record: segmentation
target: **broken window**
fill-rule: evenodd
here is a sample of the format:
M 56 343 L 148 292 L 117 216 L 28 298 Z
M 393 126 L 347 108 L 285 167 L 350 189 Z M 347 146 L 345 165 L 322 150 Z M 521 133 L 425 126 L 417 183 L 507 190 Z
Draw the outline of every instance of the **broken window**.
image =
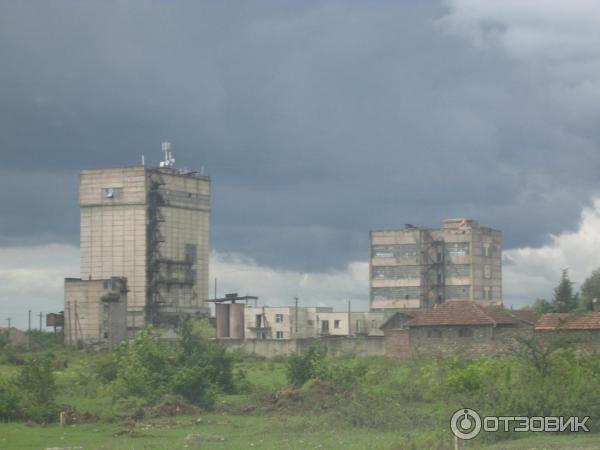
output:
M 194 244 L 185 244 L 185 261 L 192 264 L 196 263 L 197 259 L 197 246 Z
M 278 323 L 282 323 L 283 321 L 283 314 L 276 314 L 275 317 L 275 322 Z
M 339 329 L 340 327 L 341 321 L 339 320 L 334 320 L 334 327 L 335 329 Z
M 458 336 L 461 337 L 473 337 L 473 335 L 474 333 L 472 328 L 460 328 L 458 331 Z
M 441 338 L 442 336 L 441 330 L 437 329 L 430 329 L 432 330 L 428 330 L 427 334 L 428 338 Z
M 121 187 L 105 187 L 107 188 L 102 188 L 102 194 L 103 198 L 110 199 L 114 199 L 121 198 L 123 195 L 123 188 Z
M 277 331 L 276 334 L 276 339 L 282 339 L 284 338 L 284 334 L 283 331 Z

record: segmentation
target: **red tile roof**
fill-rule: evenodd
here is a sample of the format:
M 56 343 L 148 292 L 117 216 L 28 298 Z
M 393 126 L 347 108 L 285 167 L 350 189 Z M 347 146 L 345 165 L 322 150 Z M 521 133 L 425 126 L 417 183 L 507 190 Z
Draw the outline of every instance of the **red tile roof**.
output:
M 516 324 L 516 319 L 510 315 L 510 311 L 499 308 L 485 308 L 471 301 L 465 300 L 452 300 L 438 305 L 431 309 L 423 311 L 407 323 L 408 327 L 451 325 L 488 325 L 493 326 L 499 324 Z
M 529 309 L 522 309 L 520 310 L 511 310 L 510 313 L 515 317 L 523 321 L 531 324 L 535 324 L 541 318 L 541 314 L 533 310 Z
M 554 330 L 558 329 L 573 330 L 600 329 L 600 312 L 592 312 L 590 313 L 577 314 L 569 313 L 550 313 L 542 315 L 542 316 L 536 324 L 535 330 L 543 331 L 546 330 Z

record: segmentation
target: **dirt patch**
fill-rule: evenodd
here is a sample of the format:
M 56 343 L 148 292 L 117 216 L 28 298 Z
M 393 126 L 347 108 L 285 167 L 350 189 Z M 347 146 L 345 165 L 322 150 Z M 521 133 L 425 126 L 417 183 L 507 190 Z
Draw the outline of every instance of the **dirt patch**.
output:
M 97 415 L 87 412 L 82 412 L 78 410 L 74 407 L 69 405 L 65 405 L 60 408 L 64 415 L 65 424 L 75 424 L 94 423 L 99 421 L 99 417 Z
M 196 415 L 201 414 L 203 410 L 180 399 L 170 400 L 164 401 L 148 409 L 147 413 L 147 417 L 171 417 L 181 415 Z
M 292 387 L 283 389 L 267 398 L 262 407 L 263 411 L 283 411 L 290 414 L 302 414 L 308 412 L 325 411 L 335 407 L 337 391 L 333 385 L 321 382 L 313 382 L 299 388 Z

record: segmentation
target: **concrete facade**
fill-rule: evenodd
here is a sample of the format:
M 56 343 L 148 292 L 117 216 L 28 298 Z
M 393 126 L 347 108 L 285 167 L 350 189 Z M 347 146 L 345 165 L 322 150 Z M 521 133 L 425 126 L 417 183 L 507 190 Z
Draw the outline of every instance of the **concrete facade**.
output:
M 426 308 L 451 300 L 471 300 L 483 305 L 502 305 L 501 233 L 488 227 L 480 227 L 476 221 L 468 219 L 450 219 L 445 221 L 442 229 L 425 229 L 408 226 L 404 229 L 370 231 L 370 310 L 397 310 Z
M 64 339 L 66 345 L 74 345 L 79 342 L 88 343 L 101 343 L 109 346 L 127 338 L 127 317 L 128 303 L 126 278 L 113 277 L 108 279 L 95 280 L 65 279 Z
M 176 321 L 181 315 L 207 314 L 209 239 L 210 179 L 194 172 L 177 170 L 172 168 L 150 168 L 143 166 L 115 168 L 82 170 L 80 176 L 81 278 L 85 280 L 98 280 L 116 276 L 126 278 L 129 287 L 128 304 L 128 328 L 135 329 L 147 323 L 164 323 Z

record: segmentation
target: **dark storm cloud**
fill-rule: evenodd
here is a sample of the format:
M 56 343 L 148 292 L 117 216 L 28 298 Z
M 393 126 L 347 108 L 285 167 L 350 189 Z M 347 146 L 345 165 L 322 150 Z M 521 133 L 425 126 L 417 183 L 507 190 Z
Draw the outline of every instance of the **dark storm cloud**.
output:
M 535 72 L 535 67 L 514 61 L 499 47 L 474 48 L 465 40 L 440 30 L 440 20 L 448 11 L 438 3 L 296 2 L 5 2 L 0 5 L 0 145 L 2 149 L 0 243 L 55 241 L 77 242 L 77 172 L 80 168 L 138 163 L 143 152 L 147 161 L 158 161 L 161 140 L 172 140 L 179 166 L 204 167 L 213 178 L 212 245 L 216 250 L 242 252 L 262 263 L 301 269 L 318 269 L 366 258 L 368 229 L 403 226 L 406 222 L 435 227 L 444 217 L 471 216 L 504 232 L 505 247 L 541 244 L 546 233 L 573 228 L 595 188 L 600 158 L 595 150 L 600 139 L 588 115 L 573 115 L 563 100 L 548 95 L 550 80 Z M 484 32 L 504 33 L 506 25 L 486 21 Z M 570 107 L 579 112 L 576 100 Z

